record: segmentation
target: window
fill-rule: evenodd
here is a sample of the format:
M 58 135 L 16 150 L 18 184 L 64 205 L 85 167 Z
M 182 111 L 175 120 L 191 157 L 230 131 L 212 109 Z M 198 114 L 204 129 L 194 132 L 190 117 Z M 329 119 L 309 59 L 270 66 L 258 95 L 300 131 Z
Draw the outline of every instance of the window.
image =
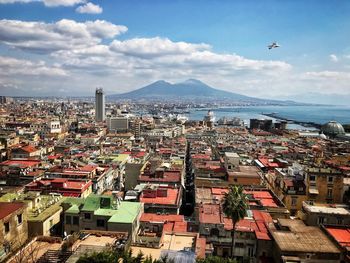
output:
M 239 242 L 235 242 L 235 245 L 234 246 L 238 248 L 243 248 L 244 247 L 244 243 Z
M 18 225 L 22 224 L 22 214 L 18 214 L 20 215 L 17 215 L 17 221 Z
M 7 222 L 5 223 L 4 224 L 5 234 L 7 234 L 10 230 L 10 224 L 11 223 Z
M 328 176 L 327 179 L 328 184 L 329 183 L 333 183 L 333 176 Z
M 73 225 L 79 225 L 79 217 L 75 216 L 73 218 Z
M 105 220 L 103 219 L 97 219 L 96 225 L 98 226 L 96 227 L 104 227 L 105 225 Z
M 212 228 L 210 231 L 210 236 L 219 236 L 220 232 L 219 229 L 215 228 Z
M 327 196 L 328 198 L 332 198 L 333 194 L 333 189 L 332 188 L 328 188 L 327 191 Z
M 310 182 L 315 182 L 316 180 L 316 176 L 314 175 L 309 175 L 309 178 Z
M 50 219 L 49 223 L 50 229 L 53 225 L 53 219 Z
M 324 224 L 325 222 L 325 218 L 321 216 L 319 217 L 318 218 L 318 224 Z
M 254 248 L 255 247 L 248 245 L 247 249 L 248 247 L 248 253 L 249 257 L 253 257 L 254 255 Z
M 337 223 L 338 225 L 342 225 L 343 223 L 343 219 L 341 218 L 337 218 Z
M 71 216 L 68 216 L 67 214 L 66 218 L 66 222 L 64 222 L 68 225 L 71 225 L 72 224 L 71 220 Z
M 91 214 L 89 213 L 84 213 L 84 218 L 87 219 L 91 219 Z
M 292 197 L 291 200 L 291 206 L 296 206 L 297 204 L 297 199 L 299 198 L 295 197 Z

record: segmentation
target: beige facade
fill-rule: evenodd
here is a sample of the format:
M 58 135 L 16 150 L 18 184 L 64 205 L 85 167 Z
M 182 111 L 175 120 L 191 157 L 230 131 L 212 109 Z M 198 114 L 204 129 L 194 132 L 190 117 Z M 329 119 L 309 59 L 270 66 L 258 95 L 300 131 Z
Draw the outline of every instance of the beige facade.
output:
M 342 203 L 342 199 L 343 189 L 344 181 L 343 183 L 344 175 L 340 172 L 330 168 L 310 168 L 306 170 L 307 172 L 307 187 L 308 199 L 320 203 Z
M 51 234 L 50 230 L 51 230 L 53 226 L 59 223 L 60 223 L 60 218 L 61 212 L 64 210 L 60 207 L 58 207 L 55 210 L 51 209 L 50 213 L 47 214 L 47 217 L 30 218 L 28 221 L 28 233 L 30 237 L 38 236 L 41 235 L 46 236 L 50 236 Z
M 2 260 L 1 255 L 5 257 L 16 250 L 26 242 L 28 238 L 28 228 L 27 221 L 26 204 L 19 202 L 14 202 L 10 203 L 0 203 L 0 216 L 5 216 L 0 219 L 0 261 Z

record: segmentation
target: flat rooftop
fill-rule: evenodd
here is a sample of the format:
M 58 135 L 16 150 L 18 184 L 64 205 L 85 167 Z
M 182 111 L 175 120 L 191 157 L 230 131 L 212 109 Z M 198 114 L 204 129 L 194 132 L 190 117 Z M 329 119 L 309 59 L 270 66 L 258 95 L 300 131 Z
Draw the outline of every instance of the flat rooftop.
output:
M 335 215 L 350 216 L 350 210 L 345 205 L 325 204 L 316 204 L 318 203 L 311 204 L 307 202 L 303 202 L 303 208 L 307 211 L 313 213 L 331 214 Z
M 292 252 L 315 253 L 340 253 L 339 249 L 336 246 L 318 227 L 310 226 L 306 226 L 301 220 L 285 219 L 278 219 L 278 222 L 281 229 L 277 229 L 274 225 L 270 225 L 270 232 L 277 245 L 282 252 Z
M 229 158 L 239 158 L 240 157 L 237 153 L 233 152 L 225 152 L 225 156 Z
M 224 196 L 228 191 L 227 187 L 218 188 L 220 187 L 197 187 L 195 190 L 196 204 L 220 204 Z M 263 190 L 256 190 L 250 191 L 246 190 L 244 191 L 249 197 L 249 203 L 252 207 L 261 205 L 264 207 L 282 207 L 278 200 L 273 196 L 269 190 L 261 189 Z
M 189 248 L 193 250 L 191 251 L 196 251 L 196 247 L 197 237 L 193 234 L 182 234 L 175 233 L 171 234 L 165 234 L 163 238 L 163 246 L 160 247 L 162 248 L 153 248 L 143 247 L 131 246 L 132 252 L 135 257 L 140 251 L 146 256 L 151 255 L 153 259 L 159 259 L 161 256 L 162 252 L 171 251 L 183 251 Z M 198 245 L 203 245 L 200 243 L 198 243 Z
M 160 196 L 154 197 L 144 197 L 144 195 L 142 193 L 140 200 L 141 203 L 162 204 L 160 205 L 177 205 L 179 192 L 179 189 L 174 189 L 168 188 L 167 191 L 167 196 L 161 197 Z
M 240 165 L 238 171 L 228 172 L 229 177 L 234 177 L 251 178 L 261 178 L 260 174 L 257 172 L 259 172 L 257 167 L 253 166 L 244 166 Z
M 174 250 L 176 251 L 183 250 L 186 248 L 192 248 L 194 245 L 196 239 L 195 236 L 186 235 L 170 234 L 165 234 L 163 238 L 163 242 L 164 244 L 163 249 L 170 250 Z

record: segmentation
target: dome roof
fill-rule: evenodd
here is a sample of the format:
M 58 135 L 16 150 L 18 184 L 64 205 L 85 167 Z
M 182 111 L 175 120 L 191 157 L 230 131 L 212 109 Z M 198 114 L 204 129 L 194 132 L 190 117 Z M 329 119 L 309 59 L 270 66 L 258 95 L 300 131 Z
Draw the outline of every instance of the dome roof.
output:
M 342 134 L 345 134 L 345 131 L 342 125 L 339 123 L 335 121 L 331 121 L 325 124 L 321 127 L 321 131 L 325 134 L 329 136 L 334 136 Z

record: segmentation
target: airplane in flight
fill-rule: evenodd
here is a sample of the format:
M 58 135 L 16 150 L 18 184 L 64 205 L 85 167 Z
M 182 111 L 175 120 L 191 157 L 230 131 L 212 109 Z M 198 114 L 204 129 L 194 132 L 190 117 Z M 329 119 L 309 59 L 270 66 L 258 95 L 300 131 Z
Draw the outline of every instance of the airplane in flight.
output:
M 269 50 L 270 49 L 280 47 L 280 45 L 276 42 L 271 43 L 273 44 L 268 45 Z

